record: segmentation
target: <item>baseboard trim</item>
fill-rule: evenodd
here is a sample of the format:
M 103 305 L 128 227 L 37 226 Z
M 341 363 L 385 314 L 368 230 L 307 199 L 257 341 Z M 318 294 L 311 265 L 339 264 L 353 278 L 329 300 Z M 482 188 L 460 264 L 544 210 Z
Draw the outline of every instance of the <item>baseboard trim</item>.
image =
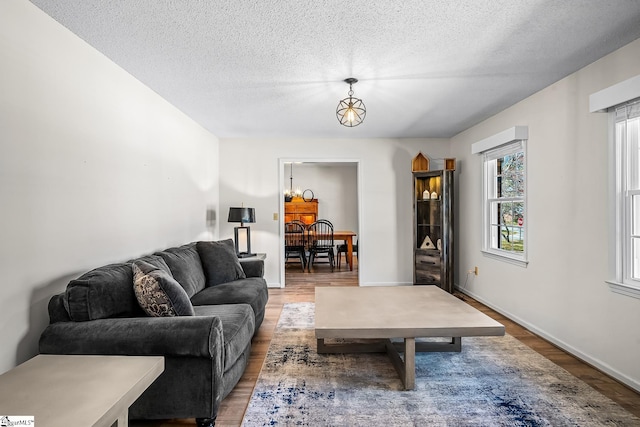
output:
M 372 286 L 370 287 L 379 286 L 411 286 L 414 284 L 411 282 L 365 282 L 367 283 L 362 283 L 359 285 L 363 287 L 366 286 Z
M 552 335 L 508 311 L 487 301 L 483 298 L 466 289 L 455 287 L 456 290 L 473 298 L 479 302 L 501 314 L 537 335 L 584 362 L 599 370 L 630 388 L 640 393 L 640 382 L 637 381 L 625 375 L 598 359 L 594 358 Z

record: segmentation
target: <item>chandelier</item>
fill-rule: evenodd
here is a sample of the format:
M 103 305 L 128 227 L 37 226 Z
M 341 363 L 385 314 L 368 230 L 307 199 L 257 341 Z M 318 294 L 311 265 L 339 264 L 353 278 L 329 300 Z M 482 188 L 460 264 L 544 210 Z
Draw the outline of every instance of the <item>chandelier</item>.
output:
M 293 162 L 291 162 L 290 167 L 290 187 L 289 189 L 285 189 L 284 193 L 285 199 L 286 202 L 290 202 L 293 198 L 294 197 L 301 197 L 302 193 L 299 187 L 297 187 L 294 193 L 292 182 L 293 184 Z
M 341 125 L 348 127 L 353 127 L 358 125 L 363 122 L 366 115 L 366 109 L 362 100 L 358 98 L 353 97 L 353 93 L 352 85 L 359 81 L 354 78 L 348 78 L 343 81 L 349 84 L 348 98 L 340 100 L 336 110 L 336 115 Z

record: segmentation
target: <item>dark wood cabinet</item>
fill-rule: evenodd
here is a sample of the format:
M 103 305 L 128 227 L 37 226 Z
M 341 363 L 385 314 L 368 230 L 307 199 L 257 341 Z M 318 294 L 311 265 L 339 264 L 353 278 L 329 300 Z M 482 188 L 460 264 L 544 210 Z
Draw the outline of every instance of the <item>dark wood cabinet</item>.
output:
M 438 170 L 425 172 L 413 172 L 414 184 L 413 210 L 414 214 L 413 228 L 414 236 L 414 285 L 436 285 L 449 292 L 453 292 L 453 199 L 454 195 L 453 186 L 453 170 Z

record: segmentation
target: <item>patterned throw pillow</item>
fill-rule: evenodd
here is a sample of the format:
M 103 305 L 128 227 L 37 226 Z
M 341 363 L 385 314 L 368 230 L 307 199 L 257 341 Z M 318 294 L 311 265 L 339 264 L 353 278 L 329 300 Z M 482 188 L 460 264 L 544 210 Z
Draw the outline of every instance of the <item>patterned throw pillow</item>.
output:
M 132 263 L 134 291 L 139 304 L 146 313 L 150 316 L 160 317 L 171 316 L 192 316 L 195 314 L 192 305 L 186 292 L 181 286 L 170 274 L 147 262 L 143 261 L 136 261 Z

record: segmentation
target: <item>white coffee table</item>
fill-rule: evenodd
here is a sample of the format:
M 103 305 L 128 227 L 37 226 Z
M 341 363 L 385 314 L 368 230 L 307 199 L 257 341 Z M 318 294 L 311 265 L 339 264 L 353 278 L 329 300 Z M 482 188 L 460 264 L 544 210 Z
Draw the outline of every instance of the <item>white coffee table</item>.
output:
M 93 426 L 97 427 L 128 426 L 128 408 L 164 370 L 164 358 L 160 356 L 143 357 L 139 356 L 39 355 L 0 376 L 0 415 L 9 416 L 35 416 L 35 426 L 44 427 Z
M 355 287 L 315 287 L 315 331 L 318 353 L 338 353 L 387 352 L 398 372 L 407 390 L 415 389 L 415 351 L 461 351 L 461 337 L 478 336 L 501 336 L 505 334 L 504 326 L 483 313 L 436 286 Z M 325 339 L 366 339 L 379 340 L 369 343 L 325 343 Z M 428 338 L 445 337 L 452 340 L 435 342 L 416 342 L 416 338 Z M 393 338 L 403 339 L 405 343 L 392 343 Z M 398 353 L 404 352 L 404 360 Z

